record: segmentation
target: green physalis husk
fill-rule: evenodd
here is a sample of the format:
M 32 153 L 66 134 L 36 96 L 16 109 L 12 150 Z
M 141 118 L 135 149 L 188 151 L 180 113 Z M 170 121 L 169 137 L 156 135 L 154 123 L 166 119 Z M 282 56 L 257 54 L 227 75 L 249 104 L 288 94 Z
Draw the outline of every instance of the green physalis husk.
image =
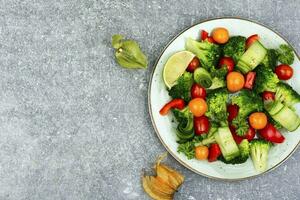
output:
M 148 63 L 147 58 L 141 50 L 138 44 L 138 43 L 133 40 L 123 40 L 124 36 L 117 34 L 112 36 L 112 47 L 116 49 L 115 56 L 117 61 L 122 67 L 127 68 L 135 69 L 140 68 L 146 68 Z

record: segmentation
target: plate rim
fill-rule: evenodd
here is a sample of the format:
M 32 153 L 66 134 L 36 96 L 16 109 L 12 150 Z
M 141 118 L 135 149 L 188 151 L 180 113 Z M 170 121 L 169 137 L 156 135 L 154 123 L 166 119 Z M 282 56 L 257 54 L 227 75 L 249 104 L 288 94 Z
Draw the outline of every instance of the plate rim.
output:
M 153 79 L 153 76 L 159 61 L 166 50 L 171 44 L 177 38 L 186 31 L 193 27 L 201 24 L 206 22 L 223 19 L 229 19 L 240 20 L 250 22 L 264 27 L 278 35 L 281 38 L 289 45 L 291 46 L 295 54 L 298 58 L 300 61 L 300 58 L 294 47 L 292 46 L 288 40 L 279 33 L 268 26 L 254 20 L 240 17 L 218 17 L 214 18 L 210 18 L 203 20 L 201 20 L 198 22 L 189 26 L 181 31 L 172 38 L 165 46 L 156 60 L 154 64 L 154 66 L 150 75 L 150 79 L 148 85 L 148 99 L 147 97 L 148 103 L 148 111 L 150 116 L 151 122 L 156 134 L 160 141 L 168 152 L 175 160 L 188 169 L 197 174 L 211 179 L 218 180 L 233 182 L 234 181 L 239 181 L 249 179 L 263 175 L 270 172 L 278 167 L 291 157 L 292 154 L 296 151 L 300 144 L 300 140 L 298 143 L 290 153 L 285 158 L 275 165 L 273 166 L 269 169 L 261 173 L 254 175 L 241 178 L 235 178 L 231 179 L 227 178 L 222 178 L 208 175 L 198 171 L 188 165 L 183 161 L 174 153 L 170 150 L 166 143 L 163 140 L 160 135 L 156 125 L 154 119 L 152 112 L 151 97 L 151 87 Z

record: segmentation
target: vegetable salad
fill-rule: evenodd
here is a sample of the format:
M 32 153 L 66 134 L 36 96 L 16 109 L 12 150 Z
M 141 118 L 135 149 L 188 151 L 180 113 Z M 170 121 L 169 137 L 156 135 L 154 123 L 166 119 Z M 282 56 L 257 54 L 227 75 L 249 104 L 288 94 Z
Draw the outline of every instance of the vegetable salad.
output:
M 290 46 L 282 44 L 275 49 L 268 49 L 261 43 L 259 35 L 255 34 L 247 38 L 243 36 L 231 36 L 226 28 L 220 27 L 214 29 L 211 34 L 202 30 L 199 40 L 188 38 L 185 45 L 185 50 L 195 55 L 188 65 L 183 73 L 178 76 L 172 87 L 167 88 L 171 99 L 160 111 L 161 115 L 173 114 L 178 124 L 176 133 L 178 146 L 178 152 L 186 155 L 188 159 L 208 160 L 210 163 L 218 160 L 227 164 L 240 164 L 246 162 L 250 157 L 253 162 L 255 169 L 260 172 L 265 171 L 267 167 L 269 150 L 275 144 L 283 143 L 286 137 L 280 132 L 284 129 L 294 132 L 300 125 L 300 118 L 295 111 L 294 105 L 300 102 L 300 95 L 285 81 L 290 79 L 293 75 L 293 69 L 290 65 L 294 62 L 294 52 Z M 176 65 L 170 67 L 176 68 Z

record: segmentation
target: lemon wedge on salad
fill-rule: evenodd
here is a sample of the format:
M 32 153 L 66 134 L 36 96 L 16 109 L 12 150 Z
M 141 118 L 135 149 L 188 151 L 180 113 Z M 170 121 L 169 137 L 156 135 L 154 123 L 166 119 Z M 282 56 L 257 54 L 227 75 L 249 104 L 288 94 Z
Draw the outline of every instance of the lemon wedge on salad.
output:
M 195 56 L 194 54 L 188 51 L 181 51 L 172 55 L 167 61 L 164 67 L 163 74 L 163 79 L 165 84 L 169 89 L 176 84 L 176 80 L 184 73 L 189 64 L 193 59 Z

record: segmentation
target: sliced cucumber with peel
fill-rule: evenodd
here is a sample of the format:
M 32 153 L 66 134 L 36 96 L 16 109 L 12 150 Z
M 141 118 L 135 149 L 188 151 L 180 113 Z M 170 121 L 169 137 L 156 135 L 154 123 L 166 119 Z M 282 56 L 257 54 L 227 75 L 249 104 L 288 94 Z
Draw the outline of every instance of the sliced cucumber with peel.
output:
M 232 134 L 229 128 L 227 127 L 220 127 L 216 133 L 215 132 L 215 137 L 216 141 L 220 147 L 222 154 L 226 161 L 229 161 L 233 159 L 238 156 L 239 156 L 240 152 L 238 147 L 236 143 L 233 138 Z
M 244 74 L 245 74 L 254 69 L 262 62 L 267 53 L 267 51 L 265 47 L 258 41 L 255 41 L 246 51 L 242 56 L 238 62 L 236 68 L 240 71 Z
M 273 103 L 265 105 L 265 109 L 266 109 L 273 119 L 289 131 L 295 131 L 300 125 L 300 119 L 298 115 L 291 109 L 287 106 L 283 104 L 279 101 L 274 101 Z

